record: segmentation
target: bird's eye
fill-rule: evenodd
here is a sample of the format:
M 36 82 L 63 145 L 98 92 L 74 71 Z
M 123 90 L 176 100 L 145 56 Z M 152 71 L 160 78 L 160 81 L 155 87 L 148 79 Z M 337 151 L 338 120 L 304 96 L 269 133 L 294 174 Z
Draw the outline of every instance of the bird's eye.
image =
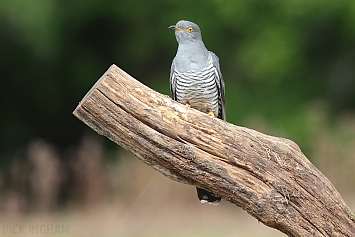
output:
M 193 32 L 194 30 L 195 29 L 191 26 L 190 25 L 187 29 L 188 32 Z

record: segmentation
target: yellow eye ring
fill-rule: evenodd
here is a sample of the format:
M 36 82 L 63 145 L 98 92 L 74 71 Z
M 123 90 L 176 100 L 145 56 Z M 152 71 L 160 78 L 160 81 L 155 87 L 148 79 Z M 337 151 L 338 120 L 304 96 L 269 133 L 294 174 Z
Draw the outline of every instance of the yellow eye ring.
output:
M 187 28 L 187 32 L 193 32 L 194 30 L 195 29 L 191 26 L 190 26 Z

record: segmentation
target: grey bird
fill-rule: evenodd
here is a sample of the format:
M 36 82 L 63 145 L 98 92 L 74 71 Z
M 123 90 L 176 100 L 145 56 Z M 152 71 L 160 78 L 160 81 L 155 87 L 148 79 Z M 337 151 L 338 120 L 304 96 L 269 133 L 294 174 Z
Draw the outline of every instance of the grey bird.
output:
M 218 57 L 212 52 L 207 50 L 202 40 L 201 30 L 197 24 L 189 21 L 181 20 L 168 28 L 175 30 L 175 34 L 178 44 L 178 49 L 175 57 L 172 62 L 170 74 L 170 91 L 172 99 L 180 103 L 185 104 L 188 109 L 190 107 L 209 114 L 211 116 L 226 120 L 225 95 L 225 87 L 223 78 L 220 69 Z M 197 187 L 197 193 L 201 203 L 208 203 L 218 205 L 222 197 Z

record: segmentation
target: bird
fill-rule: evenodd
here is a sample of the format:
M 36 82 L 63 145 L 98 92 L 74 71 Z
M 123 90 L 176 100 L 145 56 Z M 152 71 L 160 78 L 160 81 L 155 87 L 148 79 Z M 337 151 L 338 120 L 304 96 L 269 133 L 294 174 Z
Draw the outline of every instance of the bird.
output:
M 212 52 L 207 49 L 203 42 L 200 27 L 191 21 L 181 20 L 174 25 L 167 27 L 174 30 L 176 39 L 178 43 L 178 47 L 177 52 L 172 62 L 170 73 L 170 95 L 173 100 L 186 105 L 187 109 L 191 107 L 205 113 L 208 113 L 211 117 L 226 120 L 225 91 L 225 84 L 220 69 L 219 58 Z M 207 203 L 217 205 L 220 203 L 221 197 L 218 195 L 198 187 L 196 187 L 198 197 L 201 203 Z

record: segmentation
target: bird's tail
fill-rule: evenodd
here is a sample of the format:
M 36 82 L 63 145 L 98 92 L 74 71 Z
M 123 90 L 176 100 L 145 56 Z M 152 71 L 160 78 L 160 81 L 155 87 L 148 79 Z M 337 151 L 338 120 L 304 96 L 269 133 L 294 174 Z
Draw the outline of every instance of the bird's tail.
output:
M 221 197 L 215 194 L 203 189 L 196 187 L 197 191 L 198 197 L 201 203 L 208 203 L 214 205 L 219 205 L 221 198 Z

